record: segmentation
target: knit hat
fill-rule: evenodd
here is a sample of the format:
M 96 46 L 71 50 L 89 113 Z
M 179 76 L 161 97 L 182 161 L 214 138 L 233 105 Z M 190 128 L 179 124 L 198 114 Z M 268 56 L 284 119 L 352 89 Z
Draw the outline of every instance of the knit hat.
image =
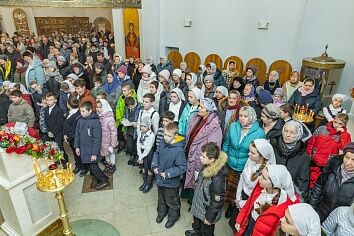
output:
M 313 236 L 317 236 L 321 235 L 321 227 L 320 218 L 318 214 L 313 208 L 312 206 L 306 203 L 297 203 L 299 204 L 295 204 L 288 206 L 288 209 L 295 226 L 300 235 Z
M 209 98 L 203 98 L 199 101 L 204 104 L 205 107 L 208 112 L 216 112 L 217 110 L 217 108 L 213 100 Z
M 97 61 L 94 65 L 95 68 L 101 68 L 99 69 L 104 70 L 104 65 L 102 63 L 98 62 Z
M 281 88 L 277 88 L 274 92 L 273 96 L 274 95 L 278 95 L 282 97 L 284 96 L 283 91 L 283 89 Z
M 56 62 L 52 61 L 49 61 L 48 66 L 49 67 L 56 69 L 57 69 L 57 67 Z
M 79 79 L 77 75 L 73 73 L 70 74 L 66 77 L 69 78 L 70 78 L 74 80 L 74 81 L 78 79 Z
M 226 98 L 228 95 L 228 91 L 226 87 L 222 86 L 217 86 L 216 90 L 220 91 Z M 215 98 L 215 93 L 214 96 Z
M 268 118 L 273 119 L 277 119 L 281 116 L 279 115 L 280 113 L 280 108 L 276 105 L 272 103 L 271 103 L 267 105 L 262 109 L 262 113 L 268 117 Z
M 169 80 L 170 74 L 171 73 L 167 70 L 166 69 L 162 70 L 159 74 L 159 76 L 163 77 L 165 80 Z
M 253 75 L 255 75 L 257 71 L 255 67 L 254 66 L 250 66 L 246 68 L 246 73 L 249 68 L 253 73 Z
M 213 75 L 206 75 L 204 78 L 204 83 L 207 81 L 212 81 L 210 82 L 214 83 L 214 80 Z
M 126 75 L 127 73 L 127 67 L 124 65 L 122 65 L 118 68 L 117 73 L 120 72 Z
M 25 61 L 23 57 L 20 57 L 16 59 L 16 64 L 17 62 L 23 64 L 21 65 L 25 65 Z
M 343 152 L 345 155 L 347 152 L 354 153 L 354 142 L 350 142 L 352 143 L 349 143 L 344 147 Z
M 197 100 L 199 100 L 203 98 L 203 94 L 202 90 L 196 87 L 193 88 L 189 91 L 192 91 L 194 94 Z
M 276 164 L 275 154 L 273 148 L 269 142 L 268 140 L 264 139 L 256 139 L 253 141 L 258 151 L 264 158 L 268 160 L 268 164 Z
M 260 86 L 259 85 L 256 89 L 256 91 L 258 95 L 258 102 L 261 104 L 265 105 L 269 104 L 273 102 L 272 93 L 271 95 L 270 91 L 264 89 L 264 87 Z
M 332 100 L 333 102 L 334 98 L 340 98 L 342 101 L 342 103 L 346 101 L 347 99 L 346 95 L 340 94 L 335 94 L 334 96 L 333 94 Z
M 150 65 L 147 64 L 143 66 L 145 67 L 142 68 L 142 73 L 147 73 L 149 75 L 153 74 L 152 73 L 152 71 Z
M 151 118 L 149 117 L 143 117 L 141 120 L 141 121 L 140 125 L 148 127 L 150 130 L 151 128 Z
M 57 58 L 57 62 L 58 61 L 66 62 L 66 60 L 64 56 L 58 56 Z
M 174 69 L 172 75 L 178 75 L 176 76 L 181 77 L 182 75 L 182 71 L 179 69 Z

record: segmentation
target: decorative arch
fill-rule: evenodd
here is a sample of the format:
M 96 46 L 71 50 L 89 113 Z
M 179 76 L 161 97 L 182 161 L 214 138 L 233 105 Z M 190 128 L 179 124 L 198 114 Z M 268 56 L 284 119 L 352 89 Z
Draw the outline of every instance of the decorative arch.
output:
M 28 35 L 30 34 L 29 27 L 26 14 L 25 11 L 19 8 L 18 8 L 13 11 L 13 18 L 15 25 L 16 31 L 22 34 Z
M 284 60 L 277 60 L 272 63 L 269 68 L 268 74 L 272 71 L 274 70 L 278 72 L 279 74 L 279 81 L 282 86 L 290 77 L 292 71 L 292 67 L 290 63 Z
M 180 68 L 180 64 L 183 60 L 183 58 L 180 52 L 175 50 L 173 51 L 171 51 L 168 55 L 168 60 L 172 62 L 173 66 L 173 68 Z
M 222 70 L 222 60 L 220 56 L 216 54 L 212 54 L 208 55 L 205 59 L 205 63 L 204 61 L 205 65 L 206 65 L 211 62 L 215 63 L 217 68 L 221 70 Z
M 185 55 L 184 60 L 187 64 L 188 68 L 192 71 L 191 72 L 197 73 L 198 72 L 198 68 L 201 62 L 200 56 L 196 53 L 194 52 L 190 52 Z
M 108 31 L 112 32 L 112 29 L 110 21 L 104 17 L 97 17 L 94 21 L 93 23 L 96 30 L 99 31 L 107 32 Z
M 242 59 L 238 58 L 240 57 L 235 56 L 231 56 L 227 58 L 224 63 L 224 69 L 226 69 L 228 64 L 230 60 L 232 60 L 236 62 L 236 68 L 239 73 L 239 76 L 242 76 L 243 74 L 243 64 L 244 66 Z
M 267 67 L 265 61 L 260 58 L 251 58 L 247 63 L 245 69 L 251 66 L 254 66 L 256 69 L 256 76 L 261 86 L 262 85 L 263 85 L 266 79 L 266 71 Z

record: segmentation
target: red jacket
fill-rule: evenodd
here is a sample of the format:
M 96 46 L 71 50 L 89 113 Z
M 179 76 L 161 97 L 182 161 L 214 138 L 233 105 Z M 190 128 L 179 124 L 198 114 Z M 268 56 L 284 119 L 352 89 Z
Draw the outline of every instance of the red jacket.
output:
M 96 109 L 96 102 L 94 98 L 91 94 L 90 90 L 86 89 L 85 90 L 84 92 L 81 96 L 80 94 L 79 101 L 81 107 L 81 104 L 87 101 L 90 101 L 93 105 L 93 110 L 95 113 Z
M 280 219 L 284 217 L 286 209 L 289 207 L 287 206 L 300 202 L 297 195 L 297 199 L 294 203 L 287 197 L 287 201 L 279 205 L 274 205 L 269 208 L 265 211 L 264 211 L 262 215 L 257 218 L 252 234 L 252 236 L 270 236 L 275 235 L 280 223 Z M 240 211 L 236 219 L 236 223 L 240 225 L 240 231 L 235 233 L 235 236 L 242 236 L 245 231 L 247 226 L 248 220 L 253 209 L 254 204 L 257 199 L 260 195 L 263 189 L 258 182 L 254 189 L 243 208 Z
M 308 142 L 306 151 L 309 156 L 317 165 L 321 167 L 325 166 L 328 160 L 330 155 L 335 155 L 339 154 L 339 150 L 343 150 L 346 145 L 351 142 L 351 137 L 344 126 L 344 132 L 337 132 L 333 127 L 333 122 L 331 121 L 325 126 L 321 126 L 317 128 L 313 135 Z

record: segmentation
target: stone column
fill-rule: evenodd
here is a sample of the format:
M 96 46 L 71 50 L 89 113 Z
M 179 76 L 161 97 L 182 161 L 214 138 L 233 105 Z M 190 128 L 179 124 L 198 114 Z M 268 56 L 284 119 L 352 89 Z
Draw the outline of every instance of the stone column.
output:
M 124 33 L 123 14 L 123 9 L 119 9 L 115 8 L 116 9 L 112 9 L 113 29 L 114 33 L 115 45 L 115 51 L 124 58 L 125 58 L 125 48 Z

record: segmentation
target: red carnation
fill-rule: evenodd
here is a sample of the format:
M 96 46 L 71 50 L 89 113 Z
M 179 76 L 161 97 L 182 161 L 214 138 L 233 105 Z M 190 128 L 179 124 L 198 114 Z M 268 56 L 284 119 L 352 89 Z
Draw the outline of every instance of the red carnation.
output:
M 15 150 L 17 154 L 23 154 L 26 150 L 26 146 L 23 146 L 16 148 L 16 150 Z
M 53 156 L 54 156 L 55 152 L 54 148 L 53 150 L 52 148 L 49 152 L 50 155 Z
M 42 144 L 42 146 L 40 148 L 41 151 L 45 150 L 47 146 L 46 144 Z
M 31 144 L 27 144 L 26 147 L 26 149 L 32 149 L 33 145 Z
M 11 153 L 15 151 L 15 147 L 7 147 L 6 149 L 6 153 Z

